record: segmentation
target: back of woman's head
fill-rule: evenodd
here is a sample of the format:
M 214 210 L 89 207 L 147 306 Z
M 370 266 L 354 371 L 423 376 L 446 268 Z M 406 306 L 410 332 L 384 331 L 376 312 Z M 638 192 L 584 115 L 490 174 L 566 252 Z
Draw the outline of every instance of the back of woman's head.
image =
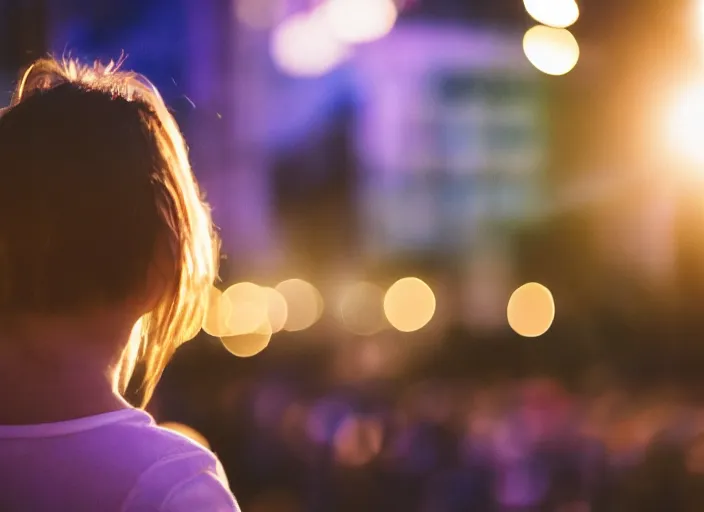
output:
M 148 293 L 147 283 L 153 283 L 155 272 L 160 276 L 159 293 L 142 319 L 137 351 L 128 351 L 145 362 L 144 402 L 149 398 L 164 366 L 179 343 L 193 336 L 200 326 L 208 290 L 216 274 L 217 248 L 208 209 L 201 199 L 189 165 L 186 147 L 176 123 L 155 88 L 140 75 L 118 70 L 116 65 L 82 66 L 74 62 L 47 59 L 36 62 L 25 74 L 8 109 L 0 117 L 0 317 L 11 318 L 18 315 L 40 315 L 55 316 L 85 314 L 96 308 L 115 307 Z M 134 358 L 126 355 L 122 370 L 122 387 L 132 373 Z

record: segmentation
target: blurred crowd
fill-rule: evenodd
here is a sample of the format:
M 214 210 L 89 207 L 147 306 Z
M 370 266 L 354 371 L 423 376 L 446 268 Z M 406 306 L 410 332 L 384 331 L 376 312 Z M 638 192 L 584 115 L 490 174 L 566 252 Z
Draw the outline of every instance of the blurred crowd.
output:
M 578 392 L 567 389 L 554 378 L 538 376 L 481 383 L 472 380 L 440 378 L 404 380 L 320 381 L 312 365 L 295 375 L 282 370 L 245 369 L 254 359 L 231 371 L 226 383 L 196 373 L 182 390 L 169 385 L 157 396 L 156 418 L 182 421 L 203 433 L 222 460 L 244 510 L 259 512 L 334 511 L 485 512 L 704 511 L 704 409 L 691 397 L 676 389 L 628 390 L 598 376 L 599 387 Z

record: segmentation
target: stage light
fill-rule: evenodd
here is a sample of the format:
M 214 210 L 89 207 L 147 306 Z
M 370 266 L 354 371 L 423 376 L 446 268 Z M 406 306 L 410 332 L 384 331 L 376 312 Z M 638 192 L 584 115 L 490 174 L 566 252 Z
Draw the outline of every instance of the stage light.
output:
M 257 332 L 260 327 L 268 323 L 268 311 L 269 305 L 266 293 L 264 289 L 253 283 L 245 282 L 236 284 L 228 288 L 223 294 L 223 298 L 226 302 L 230 310 L 227 322 L 227 333 L 231 336 Z
M 419 279 L 411 277 L 402 279 L 393 284 L 386 293 L 384 300 L 384 310 L 387 318 L 393 327 L 402 332 L 410 332 L 419 330 L 429 323 L 434 315 L 436 307 L 436 300 L 432 290 L 426 283 Z
M 576 65 L 579 59 L 580 51 L 578 43 L 574 36 L 566 29 L 553 28 L 541 25 L 537 25 L 528 30 L 525 35 L 523 41 L 524 52 L 529 61 L 539 70 L 544 73 L 555 76 L 564 75 L 572 70 Z
M 321 317 L 324 308 L 322 297 L 316 288 L 311 284 L 305 281 L 298 279 L 291 279 L 278 284 L 275 289 L 285 298 L 288 308 L 288 315 L 283 328 L 288 331 L 300 331 L 308 328 L 315 324 Z
M 228 321 L 231 309 L 227 299 L 223 298 L 223 293 L 214 286 L 210 289 L 208 300 L 208 304 L 202 327 L 203 330 L 208 334 L 215 337 L 221 337 L 229 334 Z
M 691 18 L 693 24 L 692 29 L 699 38 L 700 44 L 700 48 L 704 51 L 704 0 L 696 0 L 692 2 L 693 12 L 691 12 L 689 17 Z
M 238 357 L 245 358 L 253 357 L 261 352 L 268 346 L 272 336 L 272 329 L 268 322 L 259 326 L 253 331 L 233 336 L 229 336 L 221 338 L 223 345 L 229 352 Z
M 379 287 L 371 283 L 361 282 L 355 284 L 344 290 L 340 301 L 338 313 L 340 320 L 347 329 L 358 335 L 370 335 L 381 331 L 384 327 L 385 322 L 384 313 L 384 291 Z
M 303 77 L 316 77 L 324 75 L 331 71 L 345 60 L 350 54 L 349 47 L 334 37 L 324 17 L 318 11 L 311 13 L 302 13 L 294 15 L 283 21 L 272 33 L 270 48 L 272 58 L 277 67 L 283 72 L 292 76 Z
M 524 337 L 539 337 L 549 330 L 555 317 L 555 305 L 553 297 L 549 289 L 539 283 L 528 283 L 515 290 L 509 300 L 507 310 L 507 316 L 509 324 L 516 333 Z
M 674 157 L 688 164 L 693 164 L 700 168 L 704 167 L 704 144 L 702 144 L 702 133 L 704 133 L 704 82 L 684 87 L 678 91 L 671 103 L 665 125 L 666 133 L 664 134 L 670 151 Z
M 288 316 L 288 306 L 285 297 L 280 292 L 273 288 L 263 288 L 266 294 L 268 309 L 268 319 L 273 333 L 276 333 L 284 329 Z
M 579 8 L 577 4 L 574 0 L 524 0 L 524 5 L 529 15 L 539 23 L 557 28 L 566 28 L 574 24 L 579 19 Z
M 382 38 L 392 30 L 398 17 L 398 9 L 393 0 L 327 0 L 320 8 L 330 27 L 334 36 L 340 40 L 352 44 L 370 42 Z

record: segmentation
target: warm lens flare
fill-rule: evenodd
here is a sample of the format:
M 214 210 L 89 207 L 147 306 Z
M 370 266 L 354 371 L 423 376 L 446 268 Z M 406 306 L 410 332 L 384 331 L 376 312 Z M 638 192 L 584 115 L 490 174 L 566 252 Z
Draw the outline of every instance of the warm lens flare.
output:
M 539 283 L 528 283 L 515 290 L 508 302 L 507 315 L 509 324 L 516 333 L 524 337 L 538 337 L 546 333 L 552 325 L 555 315 L 555 306 L 553 297 L 549 289 Z
M 343 325 L 354 334 L 363 335 L 370 335 L 380 331 L 385 327 L 384 306 L 384 293 L 383 289 L 371 283 L 361 282 L 351 286 L 344 291 L 339 304 L 339 318 Z
M 233 336 L 257 332 L 260 327 L 268 323 L 269 304 L 266 291 L 262 288 L 254 283 L 245 282 L 243 283 L 238 283 L 228 288 L 223 294 L 223 298 L 226 302 L 229 308 L 229 312 L 227 322 L 227 335 Z
M 268 287 L 263 289 L 266 294 L 268 309 L 268 319 L 273 333 L 279 332 L 284 329 L 288 316 L 288 306 L 285 298 L 278 290 Z
M 384 299 L 384 310 L 387 318 L 393 327 L 402 332 L 411 332 L 419 330 L 429 323 L 434 315 L 436 307 L 436 300 L 432 289 L 424 282 L 417 278 L 412 277 L 399 280 L 389 288 Z
M 299 77 L 316 77 L 324 75 L 334 69 L 349 56 L 350 50 L 344 43 L 334 37 L 326 21 L 320 12 L 298 14 L 290 17 L 277 26 L 272 33 L 270 47 L 271 55 L 277 67 L 286 74 Z
M 209 294 L 208 305 L 202 328 L 208 334 L 215 337 L 220 337 L 228 335 L 228 321 L 230 310 L 230 306 L 227 300 L 223 296 L 222 292 L 213 286 L 210 290 Z
M 698 168 L 704 165 L 704 144 L 702 144 L 702 131 L 704 127 L 704 80 L 703 82 L 684 87 L 675 94 L 665 125 L 667 132 L 665 136 L 671 153 L 673 157 L 689 164 L 693 164 Z
M 322 297 L 316 288 L 311 284 L 305 281 L 298 279 L 291 279 L 278 284 L 275 288 L 285 299 L 288 307 L 288 315 L 283 328 L 288 331 L 299 331 L 307 329 L 316 323 L 322 315 L 323 311 L 323 302 Z
M 382 38 L 390 32 L 394 26 L 398 16 L 398 9 L 393 0 L 327 0 L 321 7 L 322 13 L 329 25 L 332 33 L 337 39 L 351 44 L 369 42 Z
M 159 425 L 160 427 L 177 433 L 199 444 L 207 449 L 210 449 L 210 445 L 206 438 L 200 433 L 191 427 L 180 423 L 172 422 L 167 422 Z
M 579 19 L 579 8 L 577 4 L 574 0 L 524 0 L 524 4 L 527 12 L 536 22 L 546 25 L 558 28 L 566 28 L 574 24 Z
M 272 330 L 268 323 L 260 326 L 253 332 L 232 336 L 224 337 L 221 339 L 224 347 L 231 353 L 237 357 L 246 358 L 252 357 L 258 354 L 268 347 L 272 334 Z
M 580 51 L 578 43 L 574 36 L 566 29 L 553 28 L 541 25 L 537 25 L 526 32 L 523 41 L 524 53 L 533 66 L 543 73 L 555 76 L 565 75 L 575 67 L 580 57 Z

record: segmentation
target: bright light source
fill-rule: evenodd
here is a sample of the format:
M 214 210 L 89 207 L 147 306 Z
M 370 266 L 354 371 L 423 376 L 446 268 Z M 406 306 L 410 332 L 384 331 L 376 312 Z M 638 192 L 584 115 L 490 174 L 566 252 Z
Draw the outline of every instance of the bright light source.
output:
M 398 331 L 409 332 L 420 330 L 431 320 L 434 315 L 436 307 L 436 300 L 431 288 L 419 278 L 404 278 L 392 285 L 387 292 L 384 299 L 384 308 L 387 319 Z
M 236 356 L 243 358 L 253 357 L 263 351 L 269 344 L 272 334 L 272 330 L 267 321 L 258 327 L 255 331 L 243 334 L 221 338 L 224 347 L 231 353 Z
M 574 24 L 579 17 L 579 8 L 577 4 L 574 0 L 523 0 L 526 10 L 530 16 L 538 22 L 542 24 L 558 28 L 565 28 Z
M 276 286 L 276 290 L 285 298 L 288 308 L 288 316 L 283 329 L 290 331 L 300 331 L 309 328 L 319 320 L 322 315 L 323 309 L 323 301 L 321 296 L 317 289 L 311 284 L 299 279 L 292 279 L 283 282 Z
M 230 310 L 227 322 L 227 333 L 229 336 L 253 333 L 257 332 L 263 325 L 268 324 L 268 315 L 269 305 L 267 294 L 264 289 L 253 283 L 244 283 L 234 284 L 223 293 L 223 297 L 226 301 Z
M 384 291 L 379 287 L 370 283 L 361 282 L 353 285 L 344 291 L 339 306 L 340 319 L 347 329 L 356 334 L 363 335 L 370 335 L 381 331 L 385 325 L 384 312 Z
M 328 22 L 334 36 L 343 41 L 351 44 L 369 42 L 382 38 L 391 31 L 398 17 L 398 9 L 393 0 L 328 0 L 320 8 Z
M 694 10 L 691 16 L 694 24 L 693 30 L 697 33 L 701 42 L 700 44 L 704 45 L 704 0 L 696 0 L 692 3 Z
M 227 299 L 223 298 L 223 293 L 213 286 L 210 290 L 207 309 L 202 327 L 205 332 L 214 337 L 221 337 L 229 334 L 228 321 L 231 309 Z
M 281 331 L 284 327 L 288 316 L 288 306 L 285 297 L 280 292 L 273 288 L 264 288 L 266 295 L 268 306 L 268 320 L 274 333 Z
M 346 59 L 351 51 L 347 46 L 334 37 L 326 21 L 318 11 L 310 14 L 299 14 L 292 16 L 285 20 L 273 31 L 270 48 L 271 54 L 275 63 L 280 70 L 292 76 L 311 77 L 321 76 L 331 71 Z
M 566 74 L 574 68 L 579 60 L 580 52 L 578 43 L 574 36 L 568 30 L 548 27 L 538 24 L 527 31 L 523 40 L 523 46 L 526 57 L 537 69 L 544 73 L 557 76 Z
M 520 335 L 526 337 L 539 337 L 549 330 L 555 317 L 555 306 L 552 294 L 545 286 L 537 283 L 529 283 L 522 286 L 515 291 L 509 300 L 507 311 L 508 322 L 513 330 Z
M 704 133 L 704 82 L 683 89 L 677 94 L 669 112 L 666 127 L 667 131 L 666 135 L 670 149 L 674 154 L 691 164 L 704 165 L 704 145 L 701 140 Z

